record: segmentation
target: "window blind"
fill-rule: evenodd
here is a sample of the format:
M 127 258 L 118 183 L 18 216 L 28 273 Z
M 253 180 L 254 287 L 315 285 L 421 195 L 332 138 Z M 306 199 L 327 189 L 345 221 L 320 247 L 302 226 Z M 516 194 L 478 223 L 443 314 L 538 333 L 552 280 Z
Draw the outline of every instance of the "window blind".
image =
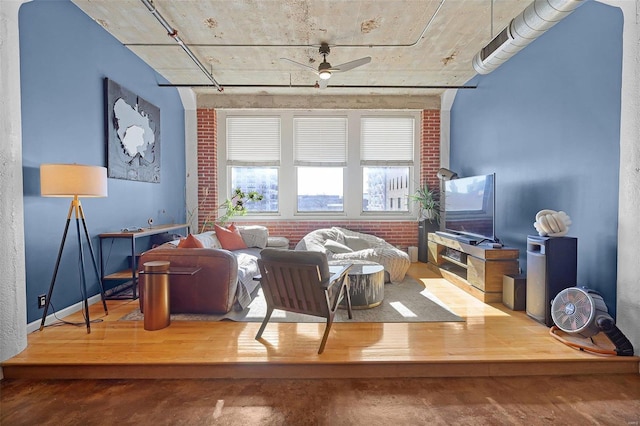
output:
M 409 166 L 413 165 L 414 150 L 414 118 L 410 117 L 363 117 L 361 120 L 361 165 L 374 166 L 378 165 L 389 166 Z
M 280 166 L 280 148 L 281 126 L 279 117 L 254 117 L 227 117 L 226 121 L 227 147 L 227 165 L 246 166 L 256 165 L 263 166 Z
M 347 121 L 346 117 L 298 117 L 294 119 L 294 164 L 298 166 L 325 166 L 344 167 L 347 163 Z

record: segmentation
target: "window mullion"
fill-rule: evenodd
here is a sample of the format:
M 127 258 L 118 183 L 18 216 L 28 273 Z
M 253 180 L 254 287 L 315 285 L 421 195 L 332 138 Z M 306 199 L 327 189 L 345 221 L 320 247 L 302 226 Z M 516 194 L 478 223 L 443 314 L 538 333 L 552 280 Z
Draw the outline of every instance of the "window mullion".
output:
M 294 136 L 293 125 L 293 111 L 283 111 L 281 114 L 281 156 L 280 179 L 279 183 L 280 193 L 279 195 L 282 202 L 280 212 L 283 217 L 290 218 L 294 218 L 296 207 L 296 186 L 297 184 L 294 164 L 294 155 L 293 140 Z

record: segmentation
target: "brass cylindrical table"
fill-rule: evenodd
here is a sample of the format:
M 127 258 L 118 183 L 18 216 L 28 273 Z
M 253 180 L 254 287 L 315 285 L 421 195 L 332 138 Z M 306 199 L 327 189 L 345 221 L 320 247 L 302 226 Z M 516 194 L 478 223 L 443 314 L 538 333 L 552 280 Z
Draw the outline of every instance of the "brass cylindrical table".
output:
M 144 329 L 152 331 L 162 329 L 170 325 L 169 273 L 170 261 L 151 261 L 143 263 L 145 277 L 144 284 L 144 298 L 143 302 L 144 320 Z

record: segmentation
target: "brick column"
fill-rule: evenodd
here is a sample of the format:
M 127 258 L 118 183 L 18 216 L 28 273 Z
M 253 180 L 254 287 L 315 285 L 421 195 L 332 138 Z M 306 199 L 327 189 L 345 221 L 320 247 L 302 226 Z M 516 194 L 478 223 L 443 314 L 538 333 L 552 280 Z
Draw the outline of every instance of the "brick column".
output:
M 421 155 L 420 162 L 421 171 L 420 174 L 422 183 L 426 181 L 430 189 L 439 188 L 439 180 L 437 177 L 437 172 L 440 167 L 440 110 L 423 110 L 422 115 Z
M 217 211 L 217 128 L 216 111 L 213 109 L 197 109 L 197 115 L 198 151 L 197 155 L 198 161 L 197 171 L 198 175 L 198 233 L 201 228 L 203 223 L 209 215 L 213 216 L 208 219 L 215 219 Z

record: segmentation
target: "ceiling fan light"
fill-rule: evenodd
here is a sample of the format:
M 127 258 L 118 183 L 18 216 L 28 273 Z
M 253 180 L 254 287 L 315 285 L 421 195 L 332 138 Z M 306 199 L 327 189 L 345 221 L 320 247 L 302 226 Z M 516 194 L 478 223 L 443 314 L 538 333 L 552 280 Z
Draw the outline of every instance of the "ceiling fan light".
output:
M 320 79 L 326 80 L 330 78 L 331 76 L 331 72 L 327 70 L 320 70 L 318 74 Z

